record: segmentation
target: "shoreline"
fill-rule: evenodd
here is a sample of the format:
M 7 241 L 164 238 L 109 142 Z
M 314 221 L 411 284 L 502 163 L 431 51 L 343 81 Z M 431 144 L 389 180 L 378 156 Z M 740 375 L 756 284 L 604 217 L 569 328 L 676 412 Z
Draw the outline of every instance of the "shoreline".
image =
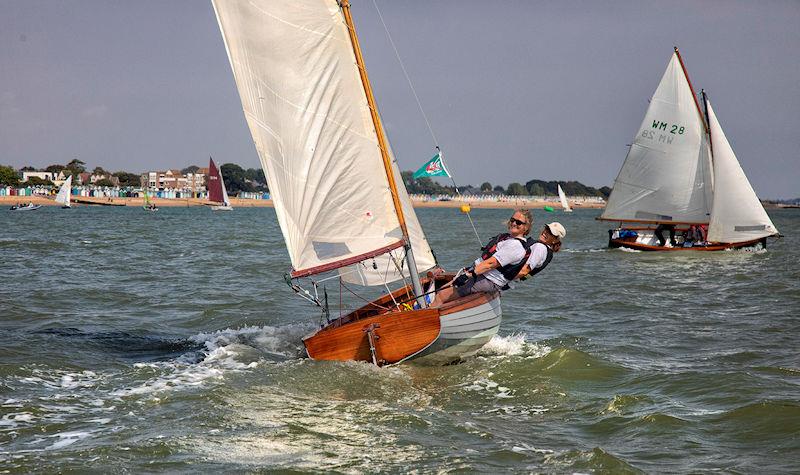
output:
M 473 209 L 515 209 L 519 208 L 542 209 L 547 205 L 555 210 L 560 210 L 560 201 L 535 201 L 507 199 L 500 201 L 474 201 L 466 200 L 432 201 L 411 200 L 414 208 L 459 208 L 464 205 L 468 205 Z M 73 197 L 72 207 L 81 206 L 144 206 L 144 199 L 137 197 Z M 46 197 L 38 195 L 32 196 L 0 196 L 0 208 L 5 207 L 9 208 L 18 203 L 26 203 L 31 202 L 45 206 L 61 206 L 54 201 L 54 195 Z M 194 198 L 178 198 L 174 199 L 156 198 L 151 197 L 150 201 L 160 207 L 184 207 L 209 206 L 217 204 L 204 199 Z M 273 200 L 263 200 L 230 198 L 231 204 L 234 208 L 263 207 L 273 207 Z M 605 202 L 580 202 L 569 202 L 573 209 L 601 209 L 605 207 Z M 798 208 L 798 205 L 784 205 L 761 202 L 765 209 L 787 209 Z
M 560 203 L 556 201 L 534 201 L 509 199 L 501 201 L 479 201 L 461 200 L 439 201 L 425 201 L 411 200 L 414 208 L 459 208 L 464 205 L 468 205 L 474 209 L 514 209 L 518 208 L 541 209 L 547 206 L 560 210 Z M 73 197 L 73 206 L 144 206 L 144 199 L 137 197 Z M 35 195 L 33 196 L 0 196 L 0 205 L 9 207 L 18 203 L 24 203 L 31 202 L 45 206 L 61 206 L 54 201 L 54 196 L 47 197 Z M 159 198 L 150 198 L 150 201 L 159 207 L 181 207 L 208 206 L 216 204 L 204 199 L 190 198 L 171 199 Z M 273 200 L 262 200 L 230 198 L 232 207 L 273 207 Z M 606 203 L 592 202 L 570 203 L 576 209 L 602 209 Z

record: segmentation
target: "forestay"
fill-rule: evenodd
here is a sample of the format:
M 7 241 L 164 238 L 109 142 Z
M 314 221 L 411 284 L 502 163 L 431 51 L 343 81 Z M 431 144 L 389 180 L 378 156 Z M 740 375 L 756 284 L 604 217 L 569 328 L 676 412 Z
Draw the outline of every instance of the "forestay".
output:
M 714 153 L 714 189 L 715 193 L 707 239 L 712 242 L 734 243 L 743 242 L 777 234 L 777 230 L 764 209 L 742 169 L 715 115 L 710 103 L 706 101 Z
M 293 0 L 289 2 L 262 0 L 213 0 L 214 5 L 248 124 L 268 182 L 295 275 L 307 275 L 341 266 L 401 247 L 403 238 L 351 42 L 339 5 L 333 0 Z M 407 224 L 412 243 L 419 234 L 424 239 L 412 209 L 408 205 Z M 427 251 L 416 254 L 419 270 L 431 266 L 430 249 L 423 245 Z
M 617 178 L 601 219 L 625 221 L 647 221 L 708 223 L 712 197 L 710 157 L 704 129 L 704 123 L 696 104 L 694 96 L 677 54 L 674 53 L 657 89 L 652 98 L 644 118 Z

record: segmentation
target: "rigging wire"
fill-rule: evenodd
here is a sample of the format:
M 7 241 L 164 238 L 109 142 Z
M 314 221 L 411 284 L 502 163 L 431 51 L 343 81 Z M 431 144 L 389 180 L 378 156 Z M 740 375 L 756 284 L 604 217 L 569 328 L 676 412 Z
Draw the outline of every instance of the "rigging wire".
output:
M 388 29 L 376 0 L 373 0 L 373 4 L 390 43 L 403 73 L 407 81 L 429 131 L 437 151 L 444 166 L 444 161 L 440 146 L 429 120 L 426 114 L 409 75 L 399 54 L 399 52 Z M 470 212 L 467 210 L 466 214 L 474 232 L 479 246 L 483 246 L 483 242 L 480 237 L 471 218 Z M 462 196 L 452 176 L 448 170 L 448 174 L 454 186 L 455 191 L 457 195 Z

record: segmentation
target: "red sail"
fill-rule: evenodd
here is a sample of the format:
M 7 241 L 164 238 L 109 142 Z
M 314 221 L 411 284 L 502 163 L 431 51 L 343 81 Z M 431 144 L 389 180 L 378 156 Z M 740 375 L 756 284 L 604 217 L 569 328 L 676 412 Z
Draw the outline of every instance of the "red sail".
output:
M 222 177 L 212 158 L 210 158 L 209 169 L 207 183 L 208 197 L 210 201 L 222 203 L 224 200 L 222 189 Z

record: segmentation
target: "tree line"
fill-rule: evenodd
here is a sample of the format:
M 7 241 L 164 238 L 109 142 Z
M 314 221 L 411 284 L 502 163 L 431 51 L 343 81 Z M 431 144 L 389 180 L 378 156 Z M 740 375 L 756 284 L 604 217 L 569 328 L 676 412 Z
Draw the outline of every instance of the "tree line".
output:
M 558 183 L 568 196 L 595 196 L 608 198 L 612 188 L 606 186 L 599 188 L 590 187 L 577 181 L 546 181 L 534 179 L 523 184 L 516 182 L 511 183 L 506 187 L 485 182 L 478 187 L 470 185 L 459 186 L 459 192 L 463 194 L 492 194 L 518 196 L 556 196 Z M 245 169 L 235 163 L 224 163 L 220 169 L 226 188 L 231 195 L 240 192 L 266 192 L 270 191 L 262 168 Z M 403 171 L 401 175 L 408 192 L 412 194 L 445 195 L 456 195 L 455 187 L 440 184 L 429 177 L 414 179 L 412 171 Z M 117 177 L 120 187 L 140 187 L 140 174 L 123 171 L 109 172 L 100 167 L 95 167 L 92 171 L 92 175 L 102 175 L 108 177 L 95 182 L 96 186 L 115 186 L 110 177 Z M 64 172 L 65 176 L 76 176 L 87 171 L 85 162 L 78 159 L 74 159 L 65 165 L 54 164 L 40 170 L 30 167 L 24 167 L 19 171 L 43 171 L 57 173 Z M 16 186 L 20 184 L 20 176 L 12 167 L 0 166 L 0 184 L 8 186 Z M 32 177 L 25 183 L 31 185 L 53 185 L 50 181 Z M 191 165 L 181 170 L 182 174 L 195 173 L 201 168 L 196 165 Z
M 243 191 L 251 192 L 268 191 L 263 169 L 244 169 L 238 165 L 231 163 L 226 163 L 219 168 L 228 191 L 233 194 Z M 17 170 L 10 166 L 0 165 L 0 185 L 7 186 L 18 186 L 22 184 L 21 177 L 21 172 L 32 171 L 40 171 L 53 173 L 57 175 L 63 172 L 65 178 L 72 176 L 74 180 L 78 178 L 80 174 L 87 172 L 86 163 L 76 158 L 64 165 L 58 164 L 50 165 L 40 170 L 28 165 Z M 93 183 L 97 186 L 105 186 L 109 187 L 118 186 L 110 177 L 116 177 L 119 187 L 141 187 L 141 174 L 124 171 L 110 172 L 99 166 L 91 170 L 92 175 L 105 177 Z M 53 186 L 52 180 L 35 177 L 29 177 L 23 184 L 33 186 Z M 196 173 L 201 167 L 192 165 L 181 170 L 181 174 Z
M 478 187 L 469 185 L 458 186 L 460 194 L 493 194 L 517 196 L 557 196 L 557 187 L 559 183 L 567 196 L 595 196 L 607 199 L 612 189 L 606 186 L 599 188 L 590 187 L 577 181 L 546 181 L 533 179 L 523 184 L 516 182 L 511 183 L 506 187 L 485 182 Z M 443 195 L 455 195 L 457 190 L 452 186 L 441 185 L 429 177 L 414 179 L 412 171 L 405 171 L 401 173 L 405 186 L 409 193 L 414 194 Z

